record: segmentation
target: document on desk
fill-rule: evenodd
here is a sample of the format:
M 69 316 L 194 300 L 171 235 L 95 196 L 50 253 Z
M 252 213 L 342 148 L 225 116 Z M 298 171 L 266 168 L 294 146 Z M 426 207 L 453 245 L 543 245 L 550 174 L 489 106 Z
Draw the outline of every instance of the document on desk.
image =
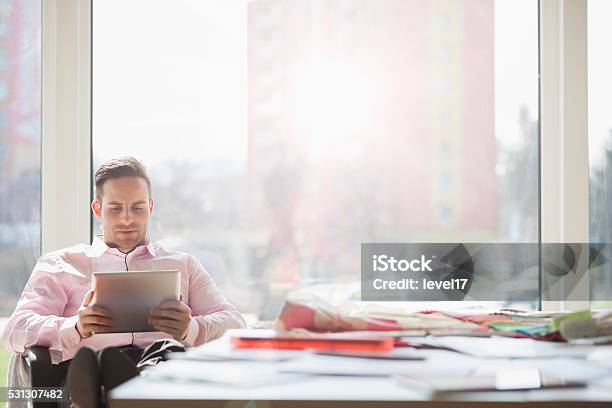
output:
M 294 374 L 281 373 L 274 364 L 255 362 L 206 362 L 190 360 L 171 360 L 147 369 L 145 374 L 147 378 L 185 382 L 202 382 L 225 386 L 238 387 L 254 387 L 305 379 L 305 374 Z
M 229 342 L 229 335 L 222 338 L 196 347 L 189 348 L 183 353 L 171 353 L 170 358 L 174 359 L 208 361 L 248 361 L 271 362 L 286 361 L 298 357 L 302 355 L 302 351 L 298 350 L 258 349 L 234 349 Z M 263 333 L 268 333 L 271 337 L 275 333 L 272 331 L 260 330 Z M 239 330 L 230 330 L 230 332 L 244 332 L 245 330 L 237 329 Z
M 474 375 L 458 377 L 454 376 L 396 376 L 398 384 L 413 389 L 417 389 L 431 392 L 432 394 L 467 391 L 495 391 L 530 390 L 548 388 L 559 388 L 584 387 L 586 383 L 577 381 L 573 381 L 563 377 L 544 375 L 536 368 L 515 368 L 513 369 L 500 369 L 493 373 L 485 375 Z
M 188 350 L 183 353 L 173 353 L 170 358 L 184 360 L 215 361 L 248 361 L 271 362 L 277 362 L 290 360 L 298 357 L 302 355 L 302 351 L 298 350 L 282 350 L 260 349 L 232 349 L 228 343 L 226 347 L 210 348 L 196 348 Z
M 597 366 L 606 368 L 612 371 L 612 345 L 600 345 L 595 348 L 592 353 L 589 354 L 588 359 L 590 361 Z
M 316 354 L 333 356 L 337 357 L 358 358 L 385 360 L 402 360 L 406 361 L 425 360 L 425 354 L 410 348 L 396 348 L 388 352 L 358 352 L 335 350 L 318 350 L 312 351 Z
M 433 355 L 423 352 L 425 360 L 396 360 L 355 357 L 351 358 L 311 353 L 306 353 L 300 358 L 278 364 L 280 372 L 322 375 L 357 376 L 368 376 L 385 377 L 393 375 L 406 375 L 418 373 L 434 375 L 438 374 L 465 375 L 475 369 L 476 359 L 449 351 L 443 351 L 437 350 L 434 357 Z
M 586 358 L 589 353 L 593 351 L 593 346 L 577 345 L 573 345 L 565 343 L 539 341 L 523 338 L 512 338 L 493 336 L 489 338 L 465 337 L 443 337 L 425 340 L 419 340 L 423 343 L 434 346 L 449 348 L 461 353 L 484 358 L 540 358 L 557 357 Z

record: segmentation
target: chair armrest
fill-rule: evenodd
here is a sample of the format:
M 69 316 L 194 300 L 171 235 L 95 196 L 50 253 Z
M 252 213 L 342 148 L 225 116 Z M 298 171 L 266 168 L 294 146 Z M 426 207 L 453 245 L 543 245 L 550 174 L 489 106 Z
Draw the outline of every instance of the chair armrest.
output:
M 30 369 L 31 387 L 52 387 L 57 385 L 53 383 L 53 376 L 51 356 L 48 347 L 42 346 L 33 346 L 26 349 L 22 355 Z

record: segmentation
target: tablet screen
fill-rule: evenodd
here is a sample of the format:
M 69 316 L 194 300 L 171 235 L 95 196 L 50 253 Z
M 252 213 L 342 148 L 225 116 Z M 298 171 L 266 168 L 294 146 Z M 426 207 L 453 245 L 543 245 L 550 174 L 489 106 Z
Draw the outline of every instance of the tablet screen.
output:
M 98 305 L 107 309 L 111 312 L 114 323 L 112 332 L 135 332 L 158 331 L 149 325 L 147 319 L 151 309 L 159 307 L 161 303 L 170 300 L 178 300 L 180 291 L 180 274 L 178 270 L 165 270 L 161 271 L 94 272 L 92 282 L 95 292 L 92 304 Z

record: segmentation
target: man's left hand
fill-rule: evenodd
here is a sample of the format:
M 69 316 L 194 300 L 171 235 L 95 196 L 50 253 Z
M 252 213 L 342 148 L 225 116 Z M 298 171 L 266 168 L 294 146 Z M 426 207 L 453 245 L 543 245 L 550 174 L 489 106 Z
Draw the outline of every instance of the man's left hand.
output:
M 159 308 L 151 310 L 148 320 L 149 324 L 156 329 L 167 333 L 173 336 L 173 338 L 179 341 L 184 340 L 188 333 L 189 325 L 191 321 L 191 309 L 182 300 L 182 295 L 180 300 L 173 300 L 162 303 Z

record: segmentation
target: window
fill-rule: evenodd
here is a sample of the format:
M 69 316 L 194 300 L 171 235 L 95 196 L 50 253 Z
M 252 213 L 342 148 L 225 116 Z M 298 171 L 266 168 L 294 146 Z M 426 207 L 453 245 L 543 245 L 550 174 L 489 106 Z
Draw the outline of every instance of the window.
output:
M 612 67 L 612 57 L 608 50 L 607 40 L 612 34 L 612 28 L 609 23 L 609 17 L 612 13 L 612 2 L 599 0 L 588 0 L 588 108 L 590 179 L 590 241 L 596 243 L 612 243 L 612 183 L 612 118 L 609 99 L 612 92 L 612 81 L 610 74 Z M 609 263 L 600 268 L 599 273 L 590 274 L 591 300 L 595 301 L 591 307 L 595 308 L 608 307 L 612 305 L 610 299 L 612 284 L 612 267 Z
M 11 314 L 36 261 L 40 254 L 41 159 L 40 155 L 41 133 L 41 1 L 24 1 L 20 2 L 0 1 L 0 227 L 0 264 L 2 268 L 0 291 L 0 315 L 7 316 Z
M 150 169 L 157 209 L 150 228 L 153 239 L 168 247 L 189 252 L 200 258 L 224 293 L 243 311 L 256 313 L 260 318 L 274 318 L 288 292 L 311 291 L 332 301 L 359 299 L 360 242 L 539 242 L 538 125 L 538 4 L 537 0 L 421 1 L 336 0 L 294 1 L 175 1 L 95 0 L 93 14 L 93 137 L 94 167 L 108 157 L 129 154 L 140 158 Z M 537 275 L 520 276 L 532 300 L 538 300 Z M 500 280 L 506 280 L 510 270 L 500 272 Z M 499 302 L 512 303 L 512 294 Z

